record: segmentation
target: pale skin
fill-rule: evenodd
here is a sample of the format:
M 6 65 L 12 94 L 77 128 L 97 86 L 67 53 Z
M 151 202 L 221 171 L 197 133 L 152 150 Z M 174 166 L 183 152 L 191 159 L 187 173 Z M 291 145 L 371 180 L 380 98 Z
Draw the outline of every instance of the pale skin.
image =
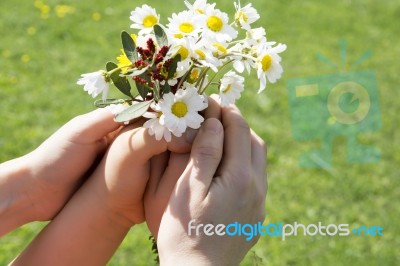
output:
M 140 121 L 121 130 L 94 171 L 87 180 L 72 196 L 66 192 L 66 198 L 72 197 L 60 212 L 65 202 L 56 208 L 50 208 L 46 217 L 52 217 L 59 212 L 53 220 L 11 265 L 40 265 L 105 265 L 132 226 L 146 220 L 151 231 L 157 238 L 160 253 L 161 265 L 178 265 L 190 261 L 190 265 L 237 265 L 249 249 L 255 244 L 256 240 L 248 242 L 243 238 L 230 237 L 228 242 L 224 237 L 187 237 L 186 227 L 188 222 L 193 219 L 200 223 L 214 222 L 219 223 L 228 223 L 233 221 L 253 223 L 264 220 L 264 203 L 266 191 L 265 170 L 265 150 L 263 141 L 250 130 L 237 108 L 233 106 L 221 109 L 212 99 L 205 115 L 206 119 L 193 142 L 193 137 L 174 138 L 170 143 L 156 141 L 141 125 Z M 113 125 L 109 133 L 118 129 L 120 125 Z M 77 185 L 75 182 L 68 191 L 74 191 Z M 228 201 L 233 208 L 225 208 Z M 37 210 L 48 210 L 45 208 L 33 208 Z M 103 146 L 96 151 L 102 152 Z M 30 218 L 22 223 L 36 218 Z
M 150 179 L 145 196 L 145 203 L 146 219 L 148 226 L 157 239 L 161 264 L 170 265 L 238 265 L 250 248 L 258 241 L 257 237 L 248 242 L 241 237 L 195 235 L 189 236 L 187 230 L 188 223 L 192 220 L 197 224 L 228 224 L 234 222 L 253 224 L 264 220 L 266 190 L 267 190 L 265 170 L 265 144 L 248 126 L 236 107 L 232 106 L 221 110 L 222 123 L 216 119 L 210 119 L 205 122 L 195 140 L 190 154 L 182 154 L 170 153 L 168 166 L 166 162 L 169 157 L 165 154 L 153 158 Z
M 0 236 L 26 223 L 33 221 L 43 221 L 51 219 L 57 214 L 80 184 L 84 175 L 90 168 L 98 156 L 102 156 L 108 145 L 110 140 L 121 126 L 114 122 L 112 114 L 106 110 L 99 109 L 84 115 L 76 117 L 62 127 L 34 151 L 22 157 L 0 164 Z

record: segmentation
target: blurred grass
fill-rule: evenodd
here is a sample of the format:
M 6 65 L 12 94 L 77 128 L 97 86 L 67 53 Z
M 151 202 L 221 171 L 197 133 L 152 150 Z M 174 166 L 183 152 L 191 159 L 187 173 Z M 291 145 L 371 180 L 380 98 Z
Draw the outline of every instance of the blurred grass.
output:
M 245 259 L 243 265 L 400 265 L 399 240 L 395 237 L 400 234 L 398 223 L 400 219 L 399 186 L 400 137 L 397 129 L 399 108 L 398 73 L 400 66 L 398 58 L 400 53 L 398 26 L 400 15 L 400 2 L 393 0 L 348 0 L 328 1 L 306 0 L 301 1 L 253 0 L 253 4 L 259 11 L 262 18 L 258 25 L 266 27 L 269 39 L 287 43 L 288 49 L 283 55 L 284 77 L 277 84 L 269 86 L 263 94 L 253 97 L 259 85 L 254 73 L 246 80 L 247 89 L 238 104 L 252 127 L 268 144 L 268 168 L 269 186 L 266 223 L 319 223 L 348 223 L 352 226 L 363 225 L 381 225 L 384 229 L 384 237 L 292 237 L 285 241 L 272 237 L 263 237 Z M 70 118 L 93 108 L 91 99 L 75 83 L 80 74 L 102 68 L 104 63 L 118 55 L 120 45 L 119 34 L 122 29 L 129 29 L 129 12 L 144 2 L 156 7 L 164 22 L 169 15 L 185 8 L 181 1 L 169 1 L 167 6 L 159 1 L 111 1 L 46 0 L 42 2 L 50 8 L 48 14 L 44 5 L 39 8 L 38 1 L 26 1 L 19 3 L 9 0 L 1 0 L 0 5 L 0 120 L 0 163 L 30 151 Z M 289 78 L 330 74 L 338 71 L 316 60 L 315 56 L 319 51 L 336 63 L 340 63 L 338 39 L 347 39 L 349 62 L 354 62 L 366 49 L 371 49 L 374 55 L 353 70 L 370 69 L 374 71 L 378 80 L 382 127 L 381 131 L 360 135 L 361 142 L 378 147 L 382 153 L 381 161 L 375 164 L 355 165 L 346 163 L 346 141 L 340 138 L 334 142 L 333 154 L 334 167 L 328 170 L 298 168 L 298 157 L 302 152 L 319 145 L 319 141 L 300 143 L 292 139 L 285 83 Z M 109 265 L 151 265 L 153 260 L 145 224 L 132 229 L 112 259 Z M 4 265 L 20 252 L 44 224 L 34 222 L 0 238 L 0 265 Z M 216 1 L 219 8 L 233 12 L 233 4 L 227 1 Z

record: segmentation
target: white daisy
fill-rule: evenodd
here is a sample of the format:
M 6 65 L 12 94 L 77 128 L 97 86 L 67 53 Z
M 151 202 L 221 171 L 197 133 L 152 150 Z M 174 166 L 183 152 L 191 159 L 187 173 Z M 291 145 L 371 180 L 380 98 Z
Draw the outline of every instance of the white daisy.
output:
M 208 82 L 209 83 L 208 77 L 206 74 L 202 79 L 202 81 L 201 81 L 198 76 L 196 81 L 189 80 L 189 79 L 183 82 L 183 86 L 184 88 L 188 87 L 192 87 L 195 86 L 199 92 L 203 90 L 203 94 L 205 102 L 205 107 L 209 106 L 208 105 L 208 99 L 204 91 L 207 86 Z M 193 76 L 199 75 L 195 73 L 198 71 L 192 71 L 190 74 L 191 77 L 193 73 L 194 74 Z M 196 68 L 192 69 L 195 70 Z M 198 82 L 200 83 L 197 83 Z
M 234 28 L 229 25 L 229 19 L 227 14 L 217 9 L 212 8 L 208 7 L 206 11 L 206 16 L 204 28 L 202 36 L 207 39 L 215 40 L 218 42 L 228 42 L 236 38 L 238 33 Z
M 168 142 L 170 142 L 172 137 L 171 132 L 166 126 L 161 124 L 160 122 L 160 118 L 162 114 L 162 113 L 158 104 L 152 104 L 152 109 L 156 112 L 147 112 L 142 116 L 150 119 L 144 123 L 143 126 L 144 128 L 148 128 L 148 131 L 151 136 L 155 135 L 156 140 L 160 140 L 163 138 Z M 178 137 L 182 135 L 177 133 Z
M 145 4 L 143 6 L 135 8 L 135 10 L 131 12 L 131 14 L 130 19 L 135 23 L 131 24 L 131 28 L 140 29 L 139 34 L 146 34 L 151 32 L 154 25 L 158 23 L 160 18 L 155 9 Z
M 222 65 L 224 63 L 214 55 L 212 48 L 214 47 L 210 46 L 210 42 L 206 40 L 202 40 L 194 44 L 195 45 L 191 47 L 191 56 L 204 66 L 207 66 L 211 68 L 214 72 L 218 72 L 218 67 Z
M 195 43 L 195 38 L 191 37 L 187 37 L 185 38 L 177 39 L 173 39 L 171 43 L 172 43 L 171 48 L 168 53 L 172 55 L 179 54 L 181 58 L 182 59 L 178 62 L 177 71 L 177 77 L 180 77 L 186 73 L 189 67 L 192 62 L 192 47 L 194 47 Z
M 178 64 L 177 72 L 177 76 L 179 77 L 186 73 L 190 65 L 194 60 L 203 66 L 207 66 L 217 73 L 218 67 L 222 65 L 222 61 L 217 58 L 213 53 L 213 48 L 208 41 L 202 40 L 198 41 L 198 38 L 188 36 L 188 37 L 180 39 L 174 39 L 172 42 L 172 47 L 169 52 L 173 55 L 178 53 L 181 57 L 181 60 Z
M 233 104 L 236 100 L 240 98 L 241 94 L 241 93 L 244 89 L 244 77 L 237 75 L 234 71 L 230 71 L 225 74 L 221 80 L 220 92 L 219 94 L 221 101 L 221 106 L 226 106 L 230 104 Z
M 251 53 L 252 49 L 251 47 L 245 44 L 244 44 L 239 43 L 228 49 L 228 53 L 230 54 L 234 54 L 233 56 L 229 56 L 234 60 L 233 65 L 234 69 L 239 73 L 243 73 L 245 69 L 249 74 L 251 69 L 252 68 L 256 68 L 256 65 L 254 61 L 249 57 L 243 56 L 250 53 Z
M 102 94 L 102 98 L 104 101 L 107 97 L 109 89 L 109 82 L 106 77 L 106 72 L 102 70 L 101 70 L 94 72 L 90 73 L 82 74 L 80 79 L 77 82 L 78 85 L 84 85 L 84 91 L 87 91 L 89 95 L 90 95 L 94 98 L 98 96 L 101 92 Z
M 179 136 L 186 131 L 186 128 L 189 127 L 195 129 L 199 128 L 204 119 L 198 112 L 206 108 L 207 106 L 206 100 L 204 96 L 198 94 L 196 87 L 188 87 L 184 90 L 180 88 L 175 94 L 171 93 L 164 94 L 163 99 L 159 101 L 159 105 L 162 113 L 159 120 L 161 125 L 165 125 L 175 136 Z
M 258 59 L 258 69 L 257 74 L 260 81 L 260 87 L 258 93 L 262 92 L 266 88 L 267 78 L 270 83 L 275 83 L 279 79 L 280 79 L 283 72 L 283 68 L 280 64 L 281 58 L 278 54 L 286 50 L 286 45 L 282 44 L 278 44 L 276 47 L 272 47 L 265 45 L 261 45 L 258 54 L 259 54 Z
M 199 77 L 200 77 L 201 69 L 202 68 L 194 67 L 188 75 L 186 81 L 187 83 L 192 84 L 193 84 L 198 81 Z
M 197 0 L 192 4 L 191 5 L 188 1 L 184 1 L 185 4 L 189 10 L 196 14 L 205 14 L 208 7 L 209 8 L 214 8 L 216 4 L 215 3 L 211 4 L 209 4 L 208 5 L 207 0 Z
M 244 7 L 242 8 L 239 1 L 238 3 L 234 2 L 235 10 L 236 8 L 235 18 L 235 22 L 240 26 L 247 31 L 251 29 L 250 24 L 254 23 L 256 21 L 260 18 L 260 16 L 255 8 L 252 7 L 252 4 L 248 4 Z
M 202 21 L 204 20 L 203 16 L 195 15 L 192 12 L 188 11 L 184 11 L 177 14 L 174 13 L 171 18 L 168 19 L 170 23 L 167 26 L 173 36 L 178 38 L 189 35 L 190 36 L 197 36 L 198 34 L 201 30 L 201 26 L 203 23 Z
M 246 43 L 251 46 L 252 46 L 267 42 L 266 37 L 266 33 L 264 28 L 262 27 L 258 27 L 260 28 L 255 28 L 248 31 L 247 30 L 246 37 Z M 271 45 L 275 44 L 276 43 L 271 43 Z
M 216 42 L 212 44 L 211 49 L 213 51 L 213 55 L 218 58 L 219 58 L 226 55 L 228 53 L 227 46 L 229 46 L 225 43 L 220 43 Z

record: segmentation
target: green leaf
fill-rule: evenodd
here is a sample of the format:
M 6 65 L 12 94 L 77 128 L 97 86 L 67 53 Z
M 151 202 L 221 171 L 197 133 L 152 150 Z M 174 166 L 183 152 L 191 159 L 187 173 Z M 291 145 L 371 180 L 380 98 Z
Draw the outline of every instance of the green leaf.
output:
M 131 87 L 129 82 L 127 78 L 125 77 L 120 77 L 117 81 L 113 81 L 114 85 L 124 94 L 132 98 L 133 98 L 133 96 L 130 91 L 131 91 Z
M 123 99 L 108 99 L 104 100 L 100 99 L 94 102 L 94 105 L 99 108 L 103 108 L 109 105 L 114 104 L 121 104 L 125 103 L 125 100 Z
M 149 92 L 149 88 L 143 84 L 138 82 L 135 82 L 137 90 L 139 94 L 142 98 L 142 99 L 146 99 L 147 95 Z M 148 81 L 149 79 L 149 77 L 145 74 L 141 74 L 143 75 L 138 76 Z
M 131 76 L 132 77 L 141 75 L 147 71 L 150 66 L 148 66 L 141 69 L 138 69 L 132 70 L 124 74 L 127 76 Z
M 173 60 L 168 70 L 168 75 L 167 79 L 170 79 L 174 77 L 177 67 L 179 61 L 181 61 L 181 56 L 182 55 L 178 54 L 173 58 Z
M 156 37 L 157 43 L 160 46 L 158 47 L 167 46 L 168 44 L 168 39 L 166 34 L 164 30 L 160 25 L 156 24 L 153 27 L 154 32 Z
M 132 63 L 138 60 L 138 56 L 135 43 L 130 35 L 130 34 L 125 31 L 122 31 L 121 36 L 123 48 L 126 55 Z
M 112 62 L 107 62 L 106 64 L 106 68 L 107 72 L 109 72 L 113 71 L 111 75 L 110 76 L 110 77 L 112 81 L 120 79 L 119 78 L 119 76 L 121 72 L 121 70 L 113 70 L 119 67 L 114 63 Z
M 158 80 L 155 80 L 154 82 L 154 86 L 153 90 L 154 94 L 154 98 L 157 102 L 160 98 L 160 85 Z
M 132 120 L 141 116 L 149 109 L 150 105 L 153 101 L 144 101 L 146 102 L 142 102 L 134 103 L 133 105 L 126 109 L 115 117 L 115 121 L 120 122 L 126 122 Z
M 170 92 L 171 90 L 171 88 L 167 81 L 166 81 L 162 88 L 162 95 Z
M 133 98 L 133 96 L 130 91 L 131 91 L 131 87 L 129 82 L 125 76 L 120 76 L 121 70 L 115 70 L 115 69 L 119 67 L 114 63 L 113 62 L 109 62 L 106 64 L 106 68 L 108 72 L 112 71 L 114 70 L 110 76 L 110 77 L 117 89 L 127 96 Z

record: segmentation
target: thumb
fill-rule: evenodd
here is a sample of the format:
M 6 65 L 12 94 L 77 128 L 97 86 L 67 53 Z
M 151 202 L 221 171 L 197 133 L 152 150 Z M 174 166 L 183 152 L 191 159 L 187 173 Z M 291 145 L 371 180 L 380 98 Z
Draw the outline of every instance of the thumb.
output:
M 191 129 L 187 129 L 185 133 L 181 137 L 177 137 L 173 136 L 170 142 L 165 141 L 164 139 L 158 140 L 154 136 L 150 135 L 147 128 L 140 127 L 131 129 L 133 128 L 129 126 L 121 130 L 120 135 L 116 138 L 115 142 L 122 142 L 126 144 L 129 148 L 127 152 L 127 160 L 131 155 L 135 154 L 135 162 L 141 164 L 148 162 L 152 157 L 160 154 L 168 150 L 175 153 L 186 153 L 190 152 L 192 145 L 194 139 L 197 133 L 197 130 Z
M 188 200 L 192 194 L 197 199 L 201 200 L 205 198 L 221 160 L 223 151 L 224 133 L 223 126 L 219 120 L 214 118 L 208 118 L 203 124 L 199 131 L 193 144 L 189 163 L 177 184 L 174 190 L 180 190 L 173 194 L 176 195 L 181 195 Z

